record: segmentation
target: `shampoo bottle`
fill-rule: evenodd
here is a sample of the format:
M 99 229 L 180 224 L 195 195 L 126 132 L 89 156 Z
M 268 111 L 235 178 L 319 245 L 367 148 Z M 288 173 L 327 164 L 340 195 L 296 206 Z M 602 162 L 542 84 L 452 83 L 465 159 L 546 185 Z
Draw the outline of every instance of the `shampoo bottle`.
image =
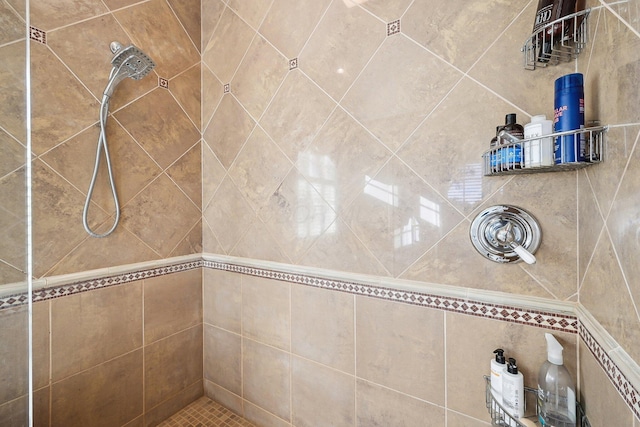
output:
M 576 410 L 575 385 L 567 369 L 563 364 L 563 348 L 553 335 L 546 333 L 548 359 L 540 369 L 538 379 L 538 396 L 537 403 L 539 420 L 542 427 L 576 427 Z
M 551 43 L 551 37 L 546 30 L 542 31 L 541 29 L 552 21 L 552 13 L 554 4 L 554 0 L 539 0 L 538 3 L 537 10 L 533 27 L 533 34 L 537 33 L 536 38 L 537 57 L 542 62 L 548 62 L 549 60 L 552 48 Z
M 523 374 L 519 372 L 514 358 L 509 358 L 507 366 L 503 374 L 502 383 L 502 393 L 503 405 L 511 417 L 515 419 L 521 419 L 524 415 L 524 385 Z M 509 425 L 516 426 L 518 425 L 510 420 L 509 421 Z
M 504 370 L 506 365 L 505 362 L 504 349 L 496 349 L 494 351 L 495 357 L 491 359 L 491 375 L 490 379 L 491 391 L 493 395 L 494 400 L 502 404 L 502 379 Z
M 527 168 L 531 167 L 552 166 L 554 163 L 554 142 L 552 137 L 548 137 L 537 139 L 532 139 L 537 136 L 550 135 L 553 131 L 553 124 L 552 120 L 547 120 L 545 115 L 536 115 L 531 118 L 531 122 L 524 126 L 524 138 L 532 140 L 523 142 L 523 148 L 524 166 Z
M 522 156 L 522 148 L 520 144 L 512 144 L 502 149 L 502 158 L 503 170 L 517 169 L 521 168 Z M 503 130 L 518 139 L 524 139 L 524 127 L 516 122 L 516 114 L 512 113 L 505 116 L 505 125 Z M 503 144 L 509 144 L 509 140 L 498 141 Z

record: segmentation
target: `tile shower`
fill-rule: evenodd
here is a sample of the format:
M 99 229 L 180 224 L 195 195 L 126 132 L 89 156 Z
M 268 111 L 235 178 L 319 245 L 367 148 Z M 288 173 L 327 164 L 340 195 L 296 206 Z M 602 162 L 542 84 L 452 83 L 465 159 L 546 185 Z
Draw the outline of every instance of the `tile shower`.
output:
M 574 63 L 532 72 L 523 70 L 518 50 L 530 31 L 535 1 L 434 2 L 405 0 L 356 2 L 339 0 L 202 0 L 79 0 L 64 2 L 45 0 L 31 3 L 33 127 L 34 273 L 38 287 L 34 309 L 35 425 L 153 426 L 204 393 L 260 426 L 375 425 L 381 418 L 394 425 L 487 426 L 482 379 L 492 349 L 504 345 L 524 366 L 528 386 L 544 356 L 543 329 L 530 320 L 541 314 L 567 347 L 569 362 L 592 425 L 640 426 L 638 409 L 619 396 L 606 358 L 578 319 L 591 315 L 633 360 L 640 360 L 636 301 L 640 287 L 635 230 L 638 219 L 638 169 L 640 32 L 638 2 L 592 2 L 590 48 Z M 523 123 L 529 115 L 551 112 L 553 79 L 576 69 L 586 75 L 587 116 L 611 125 L 605 163 L 578 172 L 483 178 L 479 164 L 495 124 L 514 111 Z M 122 225 L 111 238 L 96 240 L 85 236 L 80 218 L 97 138 L 98 101 L 110 70 L 109 42 L 131 40 L 158 62 L 156 71 L 140 82 L 123 82 L 114 98 L 109 133 L 122 206 Z M 540 221 L 544 234 L 536 266 L 492 264 L 476 254 L 468 240 L 469 223 L 480 209 L 503 202 L 528 208 Z M 0 248 L 0 274 L 5 284 L 20 280 L 10 238 L 21 239 L 10 232 Z M 3 343 L 24 327 L 23 305 L 1 310 Z M 24 387 L 3 387 L 0 420 L 7 420 L 24 397 Z M 17 63 L 0 63 L 0 94 L 20 84 Z M 111 223 L 107 186 L 97 192 L 94 226 Z M 4 36 L 0 49 L 3 59 L 24 48 L 24 36 Z M 11 194 L 23 170 L 3 167 L 2 194 Z M 2 122 L 3 141 L 21 140 L 17 123 Z M 16 104 L 1 100 L 0 117 L 15 117 Z M 21 9 L 10 1 L 3 7 L 19 26 Z M 3 350 L 3 359 L 20 361 L 25 355 Z M 578 315 L 553 314 L 578 304 Z

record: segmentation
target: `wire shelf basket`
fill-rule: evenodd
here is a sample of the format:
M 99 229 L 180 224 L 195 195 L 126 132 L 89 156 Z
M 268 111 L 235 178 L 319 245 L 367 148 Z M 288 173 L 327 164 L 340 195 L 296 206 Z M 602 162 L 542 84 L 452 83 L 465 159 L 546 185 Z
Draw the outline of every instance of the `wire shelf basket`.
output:
M 569 131 L 560 132 L 523 139 L 518 139 L 502 131 L 500 135 L 507 143 L 495 146 L 483 154 L 483 172 L 485 176 L 521 174 L 575 170 L 603 161 L 603 149 L 605 136 L 608 126 L 597 126 Z M 556 157 L 559 163 L 555 163 Z
M 491 391 L 491 385 L 489 376 L 484 376 L 486 384 L 486 406 L 491 418 L 492 426 L 505 427 L 527 427 L 509 414 L 502 404 L 495 399 Z M 525 387 L 525 417 L 533 421 L 537 420 L 537 416 L 535 412 L 535 400 L 537 397 L 537 391 L 531 388 Z M 534 408 L 532 413 L 530 408 Z M 533 403 L 528 403 L 528 401 Z
M 495 399 L 491 390 L 491 382 L 489 376 L 484 376 L 485 384 L 486 406 L 491 418 L 492 426 L 501 427 L 527 427 L 517 419 L 511 416 L 500 402 Z M 539 424 L 538 420 L 536 403 L 537 399 L 537 390 L 533 388 L 524 387 L 524 394 L 525 414 L 524 418 L 533 422 L 538 426 Z M 579 402 L 576 402 L 577 427 L 591 427 L 583 409 Z
M 587 9 L 551 22 L 535 31 L 526 41 L 521 49 L 524 57 L 524 68 L 528 70 L 534 70 L 538 67 L 544 67 L 570 61 L 576 58 L 586 46 L 588 39 L 588 17 L 591 9 Z

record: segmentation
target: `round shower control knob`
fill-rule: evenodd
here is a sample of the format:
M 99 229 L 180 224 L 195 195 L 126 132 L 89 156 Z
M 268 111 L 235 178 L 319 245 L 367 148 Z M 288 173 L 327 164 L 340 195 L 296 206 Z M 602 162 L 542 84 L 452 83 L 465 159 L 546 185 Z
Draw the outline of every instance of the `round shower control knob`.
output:
M 487 208 L 478 215 L 471 224 L 470 237 L 474 247 L 480 254 L 492 261 L 500 263 L 509 263 L 523 261 L 532 264 L 536 262 L 534 254 L 540 245 L 541 235 L 540 227 L 537 221 L 531 214 L 520 208 L 508 205 L 500 205 Z

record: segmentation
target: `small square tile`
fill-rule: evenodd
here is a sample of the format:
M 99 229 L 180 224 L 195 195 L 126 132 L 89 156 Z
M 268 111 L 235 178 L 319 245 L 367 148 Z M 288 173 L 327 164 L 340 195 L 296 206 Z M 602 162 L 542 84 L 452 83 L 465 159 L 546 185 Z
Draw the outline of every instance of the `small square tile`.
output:
M 46 32 L 35 27 L 34 26 L 30 26 L 30 39 L 35 41 L 46 45 Z
M 224 93 L 229 93 L 230 91 L 230 84 L 225 84 L 224 87 Z
M 400 20 L 394 20 L 396 21 L 389 22 L 387 25 L 387 36 L 390 36 L 395 34 L 400 33 Z

